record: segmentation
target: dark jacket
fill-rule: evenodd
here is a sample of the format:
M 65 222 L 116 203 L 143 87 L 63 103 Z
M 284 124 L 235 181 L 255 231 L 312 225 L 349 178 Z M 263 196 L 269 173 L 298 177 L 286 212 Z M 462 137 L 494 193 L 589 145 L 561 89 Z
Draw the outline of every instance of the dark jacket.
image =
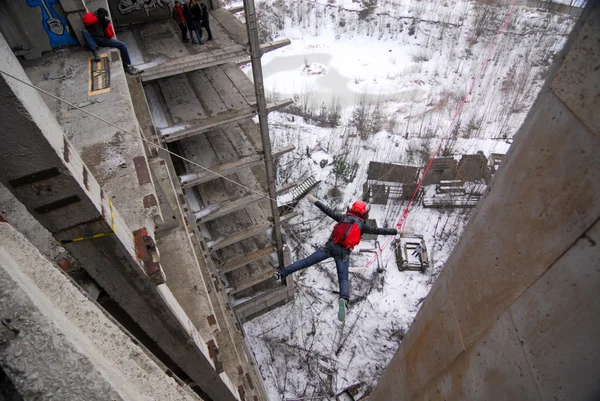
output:
M 209 15 L 207 7 L 203 4 L 202 5 L 202 9 L 201 24 L 203 27 L 207 27 L 209 24 Z
M 186 3 L 183 6 L 183 16 L 186 22 L 187 26 L 189 30 L 194 30 L 198 28 L 196 25 L 193 17 L 189 7 Z
M 199 3 L 196 3 L 190 7 L 190 11 L 196 23 L 200 23 L 200 22 L 202 18 L 202 11 L 200 7 Z
M 362 228 L 361 234 L 392 235 L 397 235 L 397 229 L 381 228 L 373 227 L 365 223 Z M 337 212 L 322 203 L 323 202 L 318 201 L 315 204 L 318 208 L 328 216 L 337 222 L 341 220 L 345 214 Z M 351 250 L 345 250 L 349 253 Z

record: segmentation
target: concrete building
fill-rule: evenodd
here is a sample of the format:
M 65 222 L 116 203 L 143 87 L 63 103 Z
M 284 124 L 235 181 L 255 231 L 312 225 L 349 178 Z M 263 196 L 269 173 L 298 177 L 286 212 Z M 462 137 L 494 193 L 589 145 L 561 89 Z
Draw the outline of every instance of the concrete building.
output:
M 589 2 L 530 112 L 493 179 L 490 192 L 478 205 L 468 225 L 401 344 L 370 397 L 369 401 L 436 400 L 597 400 L 600 396 L 600 295 L 600 219 L 600 68 L 600 3 Z
M 246 1 L 247 27 L 216 2 L 208 3 L 213 40 L 203 46 L 183 44 L 167 2 L 48 0 L 26 6 L 0 1 L 0 77 L 2 136 L 0 176 L 3 223 L 0 232 L 0 273 L 3 298 L 0 364 L 3 380 L 21 395 L 55 396 L 60 399 L 81 399 L 81 388 L 98 389 L 84 399 L 151 399 L 266 400 L 265 391 L 240 323 L 293 299 L 293 285 L 271 287 L 266 280 L 286 256 L 280 232 L 282 224 L 293 216 L 278 216 L 272 158 L 293 148 L 270 149 L 265 114 L 291 102 L 265 105 L 260 70 L 260 54 L 288 44 L 287 40 L 258 45 L 253 4 Z M 126 43 L 139 75 L 126 76 L 118 50 L 102 49 L 99 62 L 94 61 L 89 50 L 81 46 L 81 15 L 102 6 L 110 11 L 119 39 Z M 83 361 L 72 368 L 91 373 L 78 390 L 72 378 L 50 380 L 58 374 L 49 362 L 56 362 L 56 369 L 67 372 L 70 360 Z M 250 57 L 254 64 L 256 87 L 235 64 Z M 35 349 L 43 348 L 50 359 L 34 360 Z M 132 362 L 121 366 L 120 361 L 127 354 L 135 355 Z M 70 308 L 66 299 L 81 304 L 81 310 Z M 43 273 L 32 270 L 32 263 L 44 265 Z M 64 351 L 68 357 L 58 362 L 56 354 Z M 121 341 L 110 350 L 110 337 Z M 258 112 L 260 127 L 251 120 Z M 156 383 L 155 387 L 145 385 L 149 379 Z M 48 345 L 48 338 L 62 338 Z
M 290 148 L 269 150 L 264 124 L 259 128 L 250 119 L 288 103 L 265 105 L 259 78 L 256 89 L 234 64 L 249 55 L 255 63 L 260 53 L 287 43 L 256 44 L 256 22 L 251 2 L 246 2 L 247 29 L 213 1 L 209 3 L 214 42 L 194 47 L 181 43 L 165 2 L 50 0 L 21 4 L 0 0 L 0 133 L 0 398 L 82 400 L 264 400 L 268 399 L 240 323 L 293 298 L 293 286 L 269 288 L 265 281 L 274 266 L 286 256 L 277 231 L 290 216 L 277 216 L 276 189 L 269 173 L 270 158 Z M 369 399 L 373 401 L 402 400 L 596 399 L 600 393 L 597 374 L 600 369 L 599 241 L 600 193 L 599 49 L 600 5 L 590 2 L 498 172 L 405 338 Z M 79 46 L 82 13 L 102 6 L 108 8 L 141 73 L 126 77 L 118 51 L 104 48 L 100 65 L 92 63 L 89 51 Z

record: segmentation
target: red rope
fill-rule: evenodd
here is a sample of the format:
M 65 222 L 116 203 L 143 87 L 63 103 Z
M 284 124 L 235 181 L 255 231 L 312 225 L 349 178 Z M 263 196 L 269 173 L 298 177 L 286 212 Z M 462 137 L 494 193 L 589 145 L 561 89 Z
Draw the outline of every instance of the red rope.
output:
M 513 1 L 504 17 L 503 21 L 496 34 L 495 39 L 474 78 L 471 85 L 465 94 L 455 114 L 436 149 L 428 163 L 416 188 L 403 212 L 401 217 L 395 227 L 400 230 L 403 228 L 409 214 L 410 207 L 418 193 L 427 174 L 435 158 L 439 152 L 451 129 L 461 112 L 476 83 L 481 76 L 486 67 L 491 55 L 497 46 L 500 36 L 503 32 L 509 20 L 509 18 L 516 3 L 516 0 Z M 390 236 L 378 250 L 365 266 L 365 268 L 369 268 L 377 259 L 392 240 L 394 238 Z

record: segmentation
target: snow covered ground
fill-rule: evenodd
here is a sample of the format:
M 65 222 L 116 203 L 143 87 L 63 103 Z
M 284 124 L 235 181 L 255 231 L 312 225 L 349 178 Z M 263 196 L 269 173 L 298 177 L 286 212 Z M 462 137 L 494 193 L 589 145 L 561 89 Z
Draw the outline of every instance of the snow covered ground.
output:
M 295 144 L 296 150 L 279 158 L 277 167 L 278 183 L 302 180 L 312 176 L 322 182 L 312 194 L 341 210 L 361 196 L 370 160 L 424 167 L 443 139 L 440 155 L 505 153 L 540 88 L 555 55 L 561 49 L 574 21 L 572 16 L 549 13 L 520 3 L 511 13 L 505 30 L 455 124 L 450 123 L 486 56 L 509 7 L 464 0 L 378 0 L 319 0 L 267 0 L 258 2 L 262 40 L 290 37 L 293 45 L 263 56 L 265 87 L 271 98 L 292 97 L 295 101 L 294 114 L 274 111 L 269 117 L 273 148 Z M 295 301 L 244 324 L 272 401 L 322 396 L 324 400 L 351 385 L 362 382 L 361 395 L 369 391 L 393 355 L 469 218 L 470 209 L 445 210 L 425 209 L 417 203 L 411 207 L 404 230 L 425 237 L 431 265 L 425 273 L 398 271 L 393 250 L 388 246 L 376 260 L 373 253 L 388 239 L 380 236 L 377 241 L 362 241 L 351 260 L 351 300 L 346 324 L 338 323 L 336 315 L 337 283 L 334 263 L 330 260 L 296 274 L 296 297 Z M 334 224 L 305 200 L 296 207 L 300 215 L 292 220 L 286 232 L 294 260 L 308 255 L 325 242 Z M 384 206 L 374 205 L 370 213 L 379 226 L 395 226 L 407 203 L 391 202 Z M 361 108 L 369 118 L 361 132 L 357 123 Z M 333 128 L 330 117 L 339 110 L 339 123 Z M 339 190 L 339 197 L 331 197 L 334 186 Z

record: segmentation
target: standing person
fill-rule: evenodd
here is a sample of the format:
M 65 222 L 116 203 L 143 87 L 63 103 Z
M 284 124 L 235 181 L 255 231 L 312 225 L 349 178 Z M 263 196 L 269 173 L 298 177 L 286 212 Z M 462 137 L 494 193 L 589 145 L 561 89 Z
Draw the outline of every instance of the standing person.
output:
M 338 222 L 334 227 L 329 239 L 324 246 L 317 249 L 313 254 L 286 267 L 277 271 L 269 280 L 274 283 L 278 280 L 284 281 L 285 277 L 297 271 L 311 266 L 331 257 L 334 258 L 337 270 L 340 297 L 338 301 L 338 319 L 343 322 L 345 318 L 347 305 L 349 298 L 349 287 L 348 274 L 351 250 L 360 242 L 362 234 L 395 235 L 399 233 L 396 228 L 378 228 L 369 226 L 365 222 L 368 216 L 368 209 L 366 204 L 359 200 L 355 201 L 345 214 L 334 211 L 309 194 L 306 198 L 328 216 Z
M 87 13 L 81 18 L 85 28 L 82 32 L 84 38 L 94 57 L 95 61 L 100 61 L 98 53 L 99 46 L 115 48 L 119 49 L 125 71 L 130 74 L 135 73 L 131 63 L 126 44 L 117 40 L 113 39 L 115 35 L 113 26 L 108 17 L 109 13 L 105 8 L 99 8 L 95 13 L 91 12 Z
M 199 32 L 199 26 L 196 25 L 192 14 L 188 5 L 184 3 L 183 8 L 183 15 L 185 19 L 188 30 L 189 30 L 190 38 L 193 44 L 200 44 L 200 45 L 204 44 L 202 40 L 201 34 Z M 194 41 L 194 34 L 197 36 L 198 42 Z
M 200 35 L 200 38 L 202 38 L 202 11 L 200 6 L 196 0 L 190 0 L 190 10 L 194 20 L 194 22 L 197 28 Z
M 183 14 L 183 10 L 179 1 L 175 1 L 174 6 L 172 11 L 172 15 L 179 27 L 181 31 L 182 35 L 182 41 L 185 43 L 189 41 L 187 38 L 187 32 L 186 21 Z
M 423 270 L 423 261 L 422 256 L 423 248 L 421 244 L 417 244 L 417 245 L 411 255 L 413 256 L 417 256 L 419 260 L 421 270 Z
M 208 9 L 206 5 L 207 4 L 202 3 L 201 5 L 202 13 L 202 19 L 201 26 L 206 29 L 208 37 L 207 40 L 208 41 L 214 40 L 210 29 L 209 22 L 209 16 Z

